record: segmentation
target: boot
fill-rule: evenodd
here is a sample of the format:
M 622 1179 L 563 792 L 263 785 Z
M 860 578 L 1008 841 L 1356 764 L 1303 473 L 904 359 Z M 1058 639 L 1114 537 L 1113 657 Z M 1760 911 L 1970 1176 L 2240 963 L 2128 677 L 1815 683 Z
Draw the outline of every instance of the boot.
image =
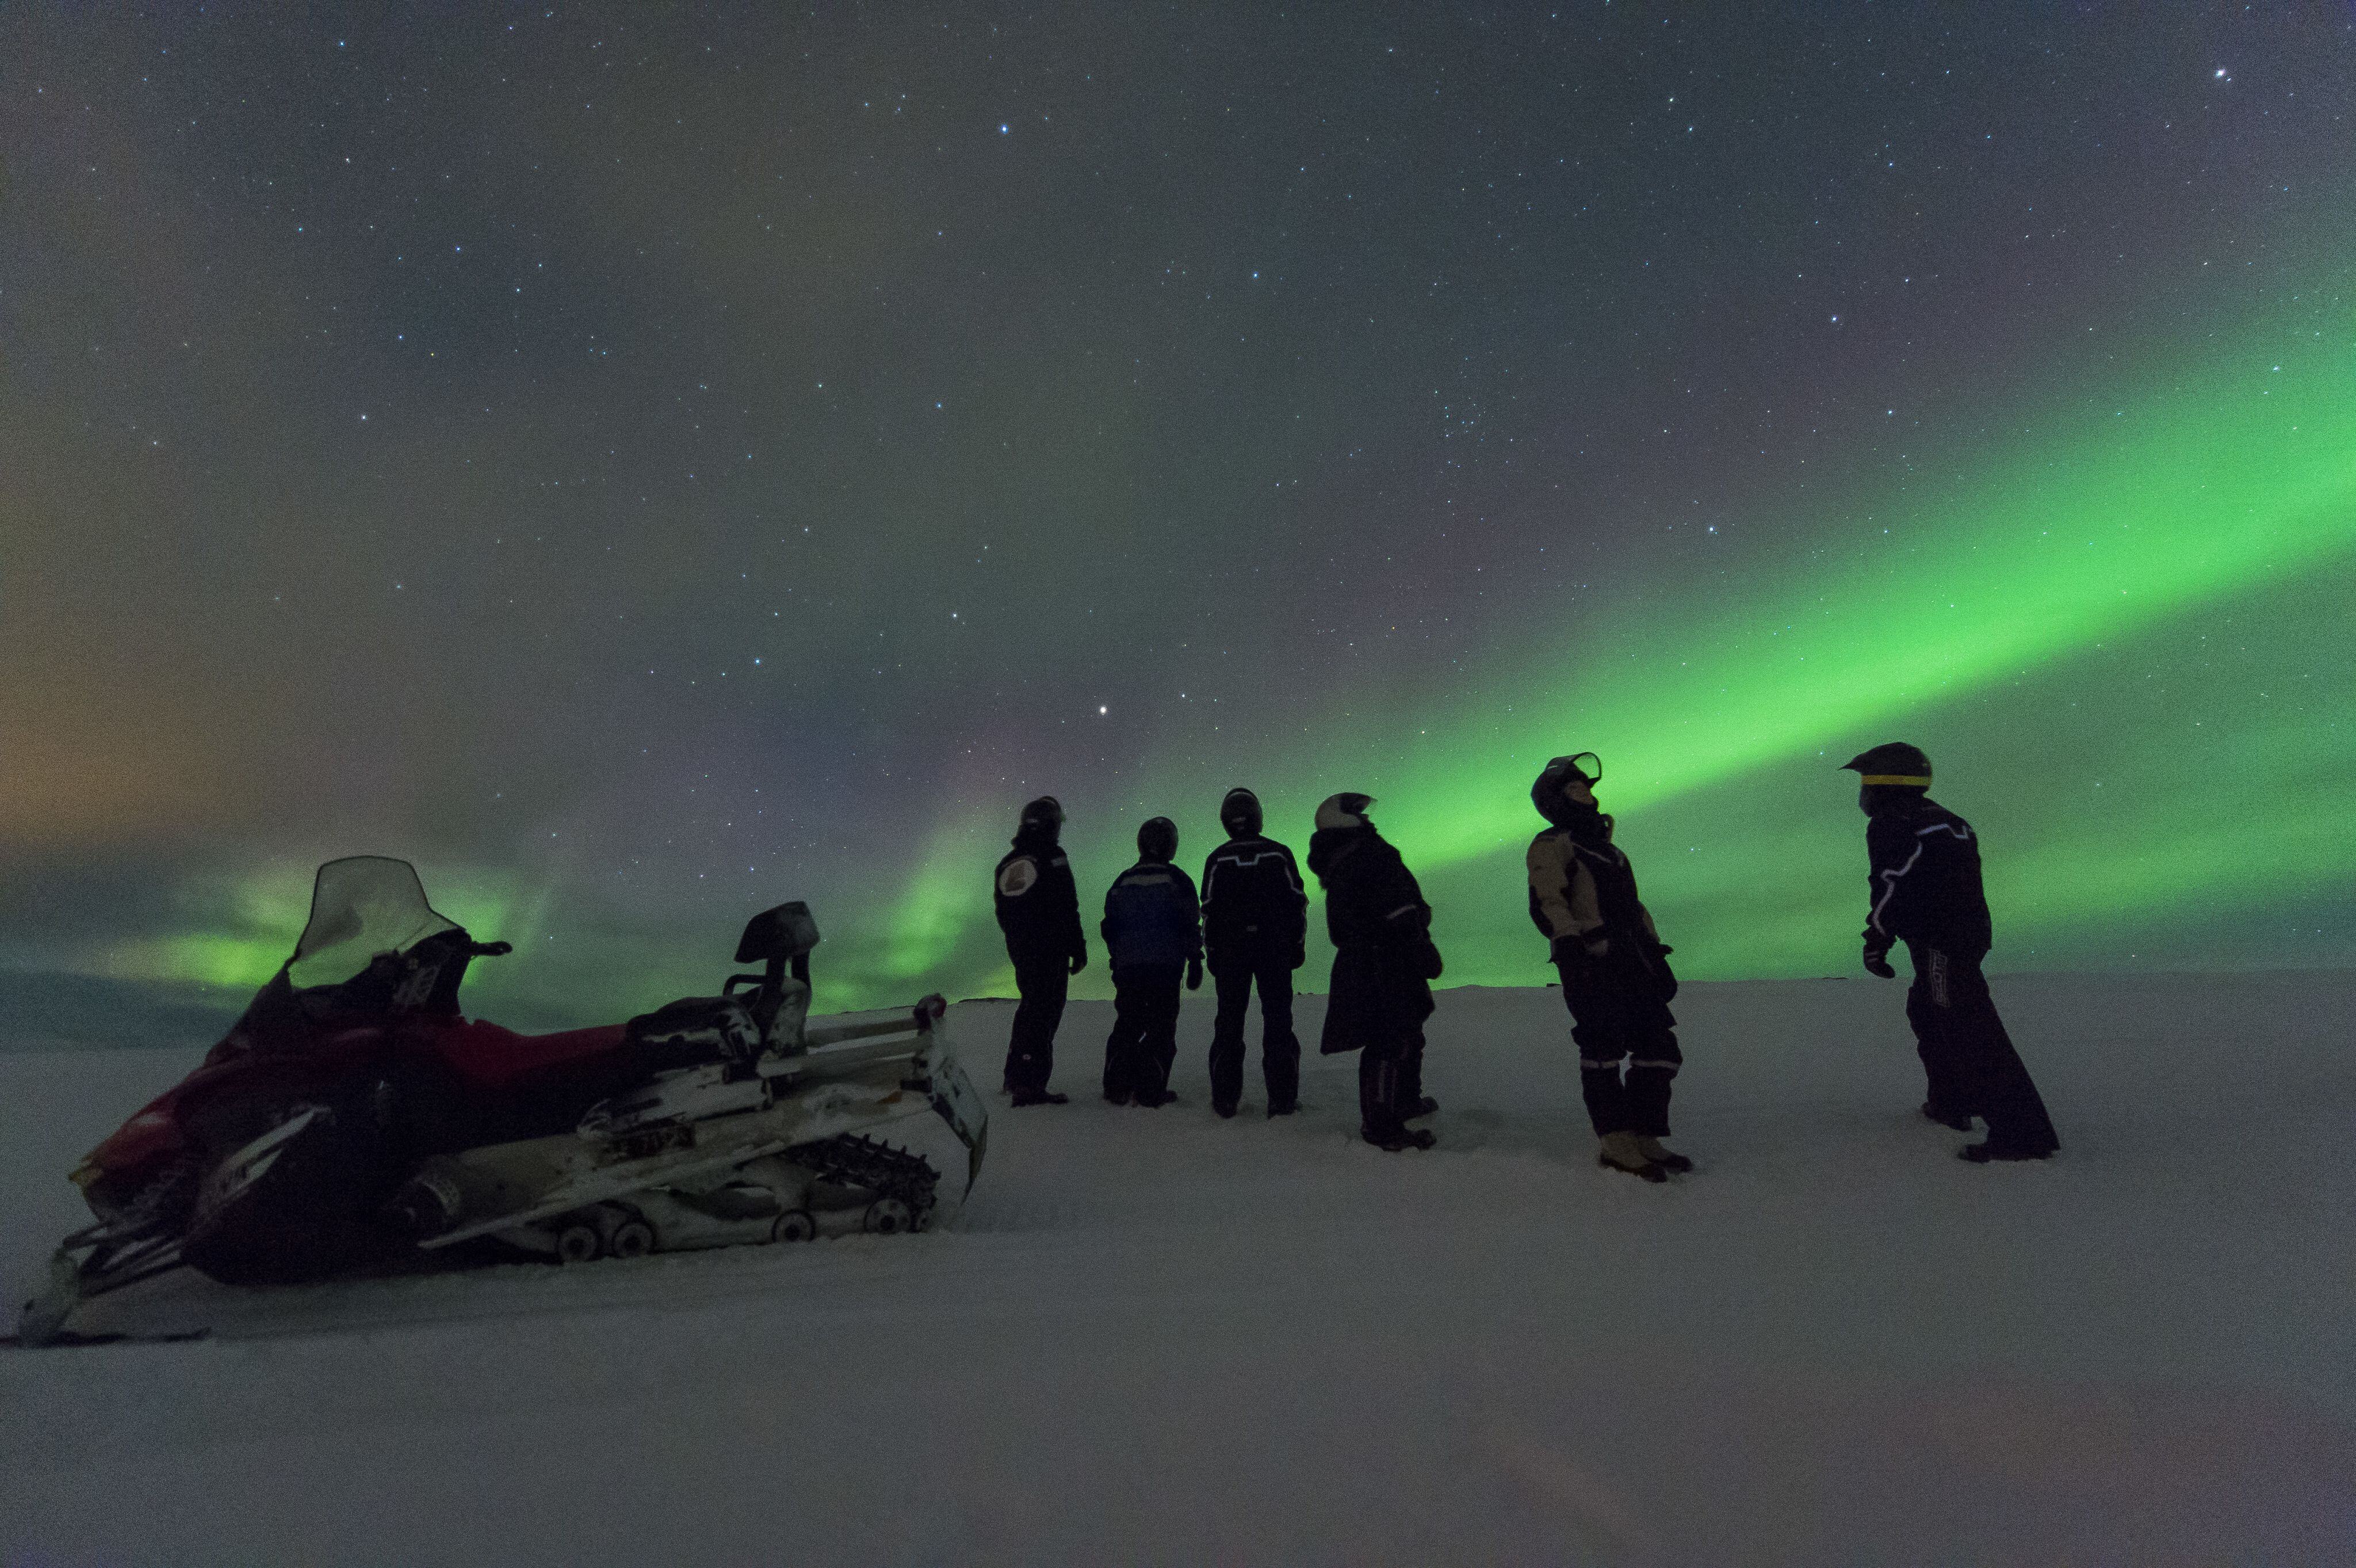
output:
M 1037 1105 L 1061 1105 L 1068 1102 L 1068 1096 L 1063 1093 L 1045 1090 L 1026 1089 L 1015 1090 L 1012 1097 L 1011 1103 L 1013 1108 L 1020 1108 Z
M 2040 1151 L 2009 1148 L 1995 1144 L 1991 1140 L 1966 1145 L 1958 1152 L 1958 1157 L 1969 1163 L 1987 1164 L 1990 1162 L 2043 1160 L 2051 1157 L 2054 1151 L 2050 1149 Z
M 1633 1175 L 1651 1183 L 1665 1183 L 1668 1175 L 1660 1165 L 1646 1158 L 1638 1146 L 1635 1133 L 1624 1131 L 1604 1135 L 1601 1139 L 1598 1163 L 1600 1166 Z
M 1959 1132 L 1971 1132 L 1974 1128 L 1974 1119 L 1968 1114 L 1951 1111 L 1926 1101 L 1921 1107 L 1921 1114 L 1927 1119 Z
M 1638 1150 L 1644 1158 L 1669 1172 L 1681 1174 L 1693 1170 L 1693 1162 L 1687 1156 L 1666 1149 L 1656 1137 L 1645 1134 L 1636 1134 L 1635 1140 Z
M 1401 1112 L 1401 1120 L 1408 1121 L 1421 1119 L 1435 1114 L 1440 1107 L 1437 1100 L 1428 1096 L 1420 1096 L 1413 1104 Z
M 1402 1152 L 1408 1150 L 1429 1150 L 1436 1144 L 1436 1135 L 1428 1131 L 1402 1127 L 1393 1133 L 1379 1133 L 1370 1129 L 1362 1131 L 1363 1140 L 1387 1152 Z

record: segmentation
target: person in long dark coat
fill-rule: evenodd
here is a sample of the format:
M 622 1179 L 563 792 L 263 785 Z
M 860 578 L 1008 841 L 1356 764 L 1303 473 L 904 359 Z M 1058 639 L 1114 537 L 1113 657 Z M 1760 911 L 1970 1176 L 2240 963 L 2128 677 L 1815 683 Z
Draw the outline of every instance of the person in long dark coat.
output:
M 1065 1103 L 1068 1097 L 1049 1090 L 1055 1036 L 1066 1003 L 1069 976 L 1084 970 L 1087 954 L 1079 918 L 1075 879 L 1058 841 L 1065 812 L 1054 796 L 1044 796 L 1024 806 L 1011 851 L 998 865 L 994 879 L 995 910 L 1014 969 L 1020 1001 L 1013 1019 L 1003 1081 L 1015 1107 Z
M 1551 760 L 1532 786 L 1532 800 L 1549 826 L 1534 839 L 1526 854 L 1530 914 L 1549 945 L 1579 1048 L 1582 1094 L 1600 1144 L 1599 1164 L 1655 1182 L 1693 1167 L 1690 1159 L 1664 1147 L 1672 1085 L 1683 1061 L 1668 1004 L 1677 988 L 1652 917 L 1639 898 L 1632 865 L 1613 841 L 1613 820 L 1600 810 L 1593 789 L 1601 769 L 1592 753 L 1581 753 Z
M 1987 1137 L 1958 1152 L 1971 1162 L 2047 1159 L 2060 1148 L 2051 1118 L 1994 1005 L 1981 965 L 1992 944 L 1992 920 L 1984 892 L 1977 837 L 1967 822 L 1927 797 L 1933 772 L 1926 754 L 1908 743 L 1893 742 L 1869 748 L 1842 766 L 1861 775 L 1859 805 L 1868 816 L 1870 906 L 1863 938 L 1863 967 L 1879 978 L 1895 978 L 1887 955 L 1899 940 L 1907 944 L 1915 975 L 1906 1005 L 1927 1079 L 1923 1115 L 1963 1132 L 1975 1115 L 1987 1121 Z
M 1431 1132 L 1406 1125 L 1423 1107 L 1408 1093 L 1419 1081 L 1424 1021 L 1435 1010 L 1429 982 L 1442 974 L 1442 960 L 1430 935 L 1430 908 L 1396 848 L 1383 839 L 1365 813 L 1372 797 L 1348 791 L 1329 797 L 1317 810 L 1308 864 L 1325 891 L 1328 933 L 1336 950 L 1320 1051 L 1328 1055 L 1358 1050 L 1362 1136 L 1385 1150 L 1428 1149 L 1437 1141 Z

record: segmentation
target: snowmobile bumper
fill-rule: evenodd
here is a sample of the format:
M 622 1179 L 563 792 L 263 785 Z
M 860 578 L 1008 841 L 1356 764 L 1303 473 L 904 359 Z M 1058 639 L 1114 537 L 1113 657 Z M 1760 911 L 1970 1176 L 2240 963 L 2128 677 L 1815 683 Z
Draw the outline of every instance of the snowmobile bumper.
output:
M 954 1056 L 938 1048 L 928 1057 L 926 1091 L 932 1106 L 969 1150 L 969 1175 L 965 1192 L 969 1192 L 981 1166 L 987 1144 L 987 1113 L 984 1104 Z

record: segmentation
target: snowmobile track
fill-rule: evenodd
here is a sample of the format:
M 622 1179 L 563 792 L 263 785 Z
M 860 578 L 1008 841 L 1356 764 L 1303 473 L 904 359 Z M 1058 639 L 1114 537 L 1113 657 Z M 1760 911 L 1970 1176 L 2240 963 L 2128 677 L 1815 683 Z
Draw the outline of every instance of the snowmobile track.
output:
M 810 1169 L 819 1180 L 874 1191 L 882 1197 L 895 1198 L 908 1206 L 915 1230 L 925 1228 L 936 1205 L 939 1172 L 924 1157 L 875 1138 L 861 1134 L 845 1134 L 788 1151 L 789 1157 Z

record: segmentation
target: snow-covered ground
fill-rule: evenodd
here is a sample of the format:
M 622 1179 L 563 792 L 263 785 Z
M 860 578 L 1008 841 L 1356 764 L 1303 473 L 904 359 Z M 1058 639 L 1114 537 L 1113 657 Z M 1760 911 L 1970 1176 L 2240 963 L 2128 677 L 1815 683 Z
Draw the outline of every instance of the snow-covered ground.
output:
M 1108 1006 L 1075 1004 L 1059 1040 L 1067 1109 L 994 1111 L 989 1162 L 964 1213 L 938 1233 L 246 1295 L 182 1280 L 87 1326 L 210 1324 L 201 1342 L 0 1353 L 0 1559 L 9 1563 L 1589 1562 L 1605 1563 L 2321 1563 L 2356 1561 L 2355 975 L 1999 978 L 1996 992 L 2066 1144 L 2051 1165 L 1976 1169 L 1950 1157 L 1963 1138 L 1924 1122 L 1899 986 L 1860 980 L 1687 986 L 1676 1141 L 1702 1168 L 1665 1189 L 1596 1170 L 1555 993 L 1446 992 L 1430 1034 L 1438 1150 L 1387 1156 L 1356 1142 L 1353 1061 L 1313 1056 L 1320 1000 L 1304 998 L 1305 1115 L 1216 1121 L 1205 1093 L 1208 996 L 1188 1000 L 1174 1107 L 1116 1111 L 1093 1094 Z M 64 1172 L 193 1050 L 0 1056 L 0 1280 L 21 1297 L 79 1208 Z M 952 1015 L 976 1081 L 994 1085 L 1012 1007 L 984 1002 Z

